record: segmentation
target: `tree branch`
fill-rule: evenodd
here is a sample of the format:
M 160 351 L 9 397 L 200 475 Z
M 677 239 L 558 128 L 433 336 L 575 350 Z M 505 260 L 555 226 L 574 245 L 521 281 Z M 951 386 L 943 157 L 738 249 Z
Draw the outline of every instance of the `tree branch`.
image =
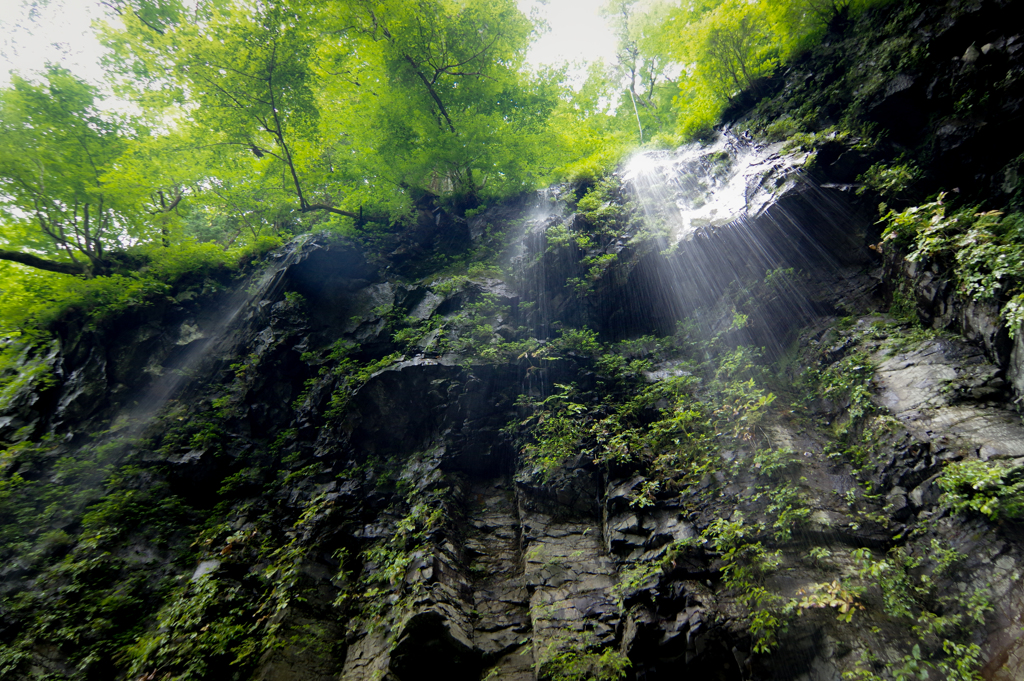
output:
M 299 210 L 304 213 L 318 210 L 322 210 L 330 213 L 352 218 L 358 220 L 360 216 L 356 213 L 346 211 L 329 206 L 325 204 L 313 204 L 305 203 Z
M 79 263 L 69 263 L 53 261 L 33 255 L 16 251 L 0 250 L 0 260 L 5 260 L 15 262 L 38 269 L 53 272 L 72 275 L 85 275 L 89 274 L 89 268 L 83 264 Z
M 419 69 L 418 65 L 412 57 L 408 55 L 404 55 L 406 60 L 413 68 L 414 73 L 421 79 L 431 97 L 438 107 L 440 112 L 447 122 L 449 128 L 452 133 L 456 132 L 454 125 L 444 105 L 430 82 Z
M 158 193 L 161 205 L 159 209 L 147 212 L 150 215 L 158 215 L 162 213 L 168 213 L 174 210 L 180 203 L 183 197 L 183 193 L 179 188 L 170 204 L 167 205 L 163 191 L 159 189 Z

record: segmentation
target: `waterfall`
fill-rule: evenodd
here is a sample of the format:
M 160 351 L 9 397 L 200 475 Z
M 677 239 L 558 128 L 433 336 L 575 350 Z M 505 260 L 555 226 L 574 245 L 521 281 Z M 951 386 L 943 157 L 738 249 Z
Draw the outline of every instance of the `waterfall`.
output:
M 782 154 L 783 143 L 761 147 L 727 132 L 718 132 L 711 142 L 693 142 L 672 151 L 639 152 L 626 165 L 622 178 L 634 189 L 652 229 L 658 229 L 662 222 L 669 243 L 675 244 L 742 219 L 750 220 L 759 217 L 781 196 L 794 187 L 804 157 Z
M 770 354 L 782 352 L 792 330 L 829 311 L 827 302 L 841 282 L 852 277 L 870 258 L 863 235 L 864 216 L 853 210 L 838 191 L 820 188 L 802 169 L 807 156 L 784 153 L 783 143 L 760 146 L 724 131 L 708 143 L 693 143 L 669 152 L 641 152 L 628 162 L 622 177 L 641 208 L 648 231 L 657 235 L 663 258 L 659 260 L 658 289 L 677 319 L 689 319 L 705 340 L 734 326 L 735 342 L 765 347 Z M 757 298 L 745 321 L 736 303 Z

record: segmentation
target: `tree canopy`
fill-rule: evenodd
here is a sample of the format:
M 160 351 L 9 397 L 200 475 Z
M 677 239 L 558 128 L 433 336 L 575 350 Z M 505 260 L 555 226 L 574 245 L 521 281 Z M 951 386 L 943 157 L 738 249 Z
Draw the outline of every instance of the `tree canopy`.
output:
M 0 93 L 0 212 L 5 226 L 0 238 L 5 246 L 21 249 L 0 251 L 2 258 L 61 274 L 86 274 L 101 268 L 106 244 L 121 242 L 135 234 L 134 209 L 108 188 L 103 178 L 125 147 L 127 130 L 97 112 L 95 89 L 78 80 L 66 70 L 53 65 L 44 75 L 44 82 L 35 84 L 15 76 L 10 88 Z
M 0 96 L 0 255 L 8 280 L 27 266 L 56 276 L 93 277 L 118 272 L 115 254 L 142 249 L 150 260 L 206 242 L 224 250 L 312 229 L 361 230 L 365 225 L 401 223 L 424 197 L 459 212 L 558 180 L 595 178 L 639 144 L 672 144 L 706 129 L 741 91 L 756 91 L 780 65 L 829 28 L 873 0 L 608 0 L 603 8 L 618 40 L 615 62 L 591 64 L 587 81 L 573 88 L 564 68 L 530 69 L 524 57 L 539 28 L 510 0 L 202 0 L 108 0 L 109 20 L 95 27 L 109 51 L 105 64 L 114 94 L 131 104 L 132 116 L 104 111 L 100 92 L 57 64 L 33 80 L 15 76 Z

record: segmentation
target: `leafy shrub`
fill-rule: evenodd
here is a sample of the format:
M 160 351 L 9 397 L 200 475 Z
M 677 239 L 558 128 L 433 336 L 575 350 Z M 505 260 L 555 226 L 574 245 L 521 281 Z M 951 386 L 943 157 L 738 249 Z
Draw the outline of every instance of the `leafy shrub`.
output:
M 627 656 L 611 648 L 600 650 L 589 649 L 585 641 L 574 641 L 568 644 L 562 639 L 556 638 L 547 651 L 548 655 L 542 664 L 543 675 L 553 681 L 617 681 L 625 677 L 631 664 Z
M 533 439 L 523 447 L 522 452 L 526 459 L 540 470 L 542 477 L 547 478 L 572 457 L 580 452 L 587 433 L 587 424 L 584 417 L 587 411 L 586 406 L 572 400 L 576 393 L 574 386 L 560 384 L 556 384 L 559 392 L 542 400 L 536 405 L 538 409 L 518 426 L 533 426 Z
M 863 186 L 857 189 L 857 194 L 861 195 L 870 190 L 875 192 L 884 197 L 891 197 L 906 191 L 922 174 L 920 168 L 911 162 L 904 162 L 891 164 L 879 163 L 874 164 L 863 174 L 858 177 L 858 181 L 863 183 Z
M 764 529 L 760 524 L 746 525 L 743 517 L 737 510 L 732 519 L 717 518 L 701 533 L 701 541 L 718 554 L 719 569 L 725 586 L 736 593 L 737 599 L 749 612 L 749 629 L 754 638 L 753 653 L 769 653 L 777 643 L 777 635 L 787 627 L 786 614 L 782 597 L 768 590 L 764 585 L 765 578 L 779 566 L 781 554 L 777 551 L 769 551 L 757 537 Z
M 614 176 L 608 176 L 589 189 L 583 197 L 577 202 L 577 209 L 586 219 L 589 223 L 597 225 L 617 220 L 622 217 L 622 204 L 616 200 L 615 195 L 619 189 L 618 178 Z
M 1024 469 L 1000 462 L 990 462 L 973 459 L 950 464 L 944 468 L 937 484 L 944 490 L 943 501 L 951 505 L 954 512 L 977 511 L 993 520 L 1024 518 Z
M 563 329 L 559 331 L 559 336 L 552 344 L 556 351 L 565 352 L 572 352 L 579 355 L 590 356 L 595 356 L 601 353 L 602 347 L 597 338 L 597 332 L 584 328 L 582 329 Z
M 909 248 L 907 259 L 912 262 L 927 260 L 947 261 L 950 265 L 960 293 L 969 298 L 980 300 L 995 300 L 1001 304 L 1001 316 L 1013 338 L 1024 322 L 1024 241 L 1021 231 L 1023 216 L 1017 214 L 1006 216 L 997 211 L 978 212 L 973 208 L 966 208 L 948 213 L 941 194 L 936 201 L 909 208 L 901 212 L 890 211 L 881 219 L 887 224 L 882 241 Z

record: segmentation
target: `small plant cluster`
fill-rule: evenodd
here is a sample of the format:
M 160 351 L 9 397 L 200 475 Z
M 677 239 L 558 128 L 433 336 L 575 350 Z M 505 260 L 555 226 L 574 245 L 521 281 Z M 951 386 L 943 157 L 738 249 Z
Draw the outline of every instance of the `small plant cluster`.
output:
M 883 611 L 890 617 L 909 626 L 918 641 L 909 653 L 884 663 L 870 652 L 863 653 L 859 666 L 843 674 L 844 681 L 884 681 L 874 670 L 884 666 L 889 677 L 897 680 L 928 679 L 932 670 L 953 681 L 977 681 L 982 649 L 970 640 L 976 628 L 984 625 L 986 614 L 993 609 L 990 590 L 986 587 L 960 592 L 944 592 L 937 589 L 937 579 L 950 574 L 966 556 L 943 546 L 934 538 L 930 543 L 918 542 L 911 545 L 912 552 L 902 546 L 893 547 L 883 558 L 875 557 L 868 548 L 856 549 L 852 552 L 855 577 L 862 584 L 850 590 L 859 599 L 874 589 L 880 596 Z
M 592 642 L 590 635 L 567 632 L 552 638 L 541 651 L 539 668 L 542 677 L 555 681 L 618 681 L 626 677 L 631 664 L 627 656 L 611 647 L 604 647 Z
M 353 606 L 356 618 L 349 622 L 349 630 L 356 634 L 360 629 L 390 633 L 397 622 L 408 613 L 414 600 L 423 595 L 428 585 L 415 577 L 414 567 L 429 563 L 432 552 L 436 550 L 431 543 L 431 536 L 440 529 L 445 520 L 444 501 L 446 490 L 441 490 L 410 506 L 406 514 L 398 519 L 392 536 L 374 543 L 359 554 L 357 564 L 362 564 L 362 571 L 355 580 L 347 567 L 347 556 L 342 556 L 342 568 L 335 580 L 346 584 L 335 601 L 335 606 Z
M 616 253 L 601 253 L 584 257 L 581 263 L 586 272 L 583 276 L 568 278 L 567 283 L 578 297 L 582 298 L 593 292 L 595 285 L 603 277 L 605 273 L 616 261 Z
M 16 406 L 19 401 L 24 402 L 31 399 L 30 392 L 42 392 L 56 384 L 54 363 L 58 360 L 59 341 L 55 340 L 46 341 L 44 337 L 27 342 L 18 336 L 0 339 L 0 413 L 5 413 Z
M 994 301 L 1000 305 L 1002 318 L 1011 336 L 1015 338 L 1024 320 L 1024 215 L 1017 213 L 1006 215 L 997 211 L 978 212 L 976 208 L 968 207 L 950 211 L 944 202 L 945 195 L 940 195 L 936 201 L 912 207 L 899 212 L 888 210 L 882 219 L 886 225 L 882 241 L 908 250 L 907 259 L 912 262 L 939 262 L 948 265 L 956 281 L 959 293 L 970 299 Z
M 851 439 L 864 418 L 875 413 L 877 409 L 871 399 L 870 385 L 874 375 L 874 367 L 865 353 L 861 351 L 852 351 L 839 359 L 822 367 L 808 367 L 801 377 L 801 383 L 805 388 L 804 397 L 826 400 L 840 416 L 833 419 L 831 425 L 837 437 L 847 441 Z
M 652 216 L 643 216 L 634 202 L 625 200 L 623 194 L 625 190 L 617 176 L 609 175 L 594 183 L 577 203 L 576 212 L 571 220 L 550 226 L 545 233 L 546 251 L 538 257 L 544 258 L 571 245 L 583 251 L 584 255 L 579 264 L 580 273 L 576 276 L 570 276 L 566 281 L 566 287 L 578 297 L 583 298 L 592 293 L 598 283 L 617 261 L 617 251 L 612 247 L 628 240 L 632 243 L 638 243 L 650 238 L 652 226 L 659 221 Z
M 585 330 L 564 330 L 551 345 L 552 352 L 567 353 L 583 361 L 596 356 L 594 366 L 599 370 L 603 389 L 598 393 L 585 393 L 575 385 L 557 384 L 555 393 L 542 397 L 520 396 L 521 417 L 504 429 L 518 444 L 523 455 L 547 479 L 570 460 L 578 457 L 618 469 L 637 468 L 646 470 L 651 479 L 641 486 L 634 498 L 635 505 L 650 505 L 657 494 L 672 493 L 698 480 L 717 463 L 713 454 L 716 424 L 733 432 L 746 434 L 756 426 L 756 414 L 772 401 L 747 382 L 724 380 L 723 385 L 738 385 L 715 407 L 697 396 L 702 381 L 690 371 L 655 383 L 644 382 L 644 372 L 652 368 L 652 360 L 662 352 L 674 352 L 678 339 L 671 337 L 660 340 L 648 337 L 607 348 L 598 342 L 595 333 Z
M 343 357 L 331 371 L 337 382 L 324 415 L 328 419 L 340 417 L 346 412 L 355 391 L 364 384 L 376 373 L 402 360 L 404 356 L 396 352 L 366 363 L 356 361 L 348 357 Z
M 586 192 L 584 196 L 577 202 L 577 210 L 589 224 L 594 226 L 601 230 L 610 230 L 617 233 L 626 228 L 630 220 L 628 205 L 624 205 L 619 196 L 623 189 L 620 178 L 615 175 L 608 175 L 600 180 Z M 613 236 L 609 232 L 606 236 Z
M 446 315 L 435 314 L 425 319 L 417 319 L 407 315 L 405 310 L 397 305 L 384 306 L 376 311 L 385 321 L 395 347 L 406 353 L 424 352 L 433 355 L 457 354 L 465 361 L 482 361 L 489 362 L 514 360 L 525 352 L 540 347 L 540 342 L 527 336 L 527 329 L 523 326 L 511 326 L 514 320 L 510 305 L 493 293 L 480 291 L 473 286 L 473 280 L 466 276 L 460 275 L 431 284 L 431 293 L 447 300 L 461 294 L 461 303 L 457 311 Z
M 949 505 L 956 514 L 971 511 L 980 513 L 992 520 L 1009 520 L 1024 517 L 1024 468 L 1004 461 L 984 461 L 976 459 L 970 459 L 952 463 L 944 468 L 937 482 L 944 491 L 942 502 Z
M 912 162 L 903 157 L 892 163 L 877 163 L 873 165 L 857 179 L 863 185 L 856 190 L 858 195 L 872 191 L 888 200 L 905 192 L 921 177 L 922 171 Z
M 813 608 L 835 608 L 839 620 L 848 623 L 852 621 L 855 612 L 859 610 L 865 610 L 865 606 L 858 599 L 858 592 L 845 588 L 840 579 L 835 579 L 831 583 L 815 585 L 797 593 L 805 594 L 801 600 L 796 603 L 796 608 L 801 611 Z
M 753 653 L 769 653 L 776 643 L 778 634 L 785 630 L 787 624 L 786 599 L 765 587 L 765 578 L 778 567 L 781 559 L 781 551 L 767 549 L 759 538 L 765 529 L 760 523 L 747 525 L 743 516 L 737 510 L 730 519 L 717 518 L 702 532 L 700 541 L 715 552 L 724 587 L 736 594 L 737 600 L 749 613 L 749 630 L 754 638 Z

